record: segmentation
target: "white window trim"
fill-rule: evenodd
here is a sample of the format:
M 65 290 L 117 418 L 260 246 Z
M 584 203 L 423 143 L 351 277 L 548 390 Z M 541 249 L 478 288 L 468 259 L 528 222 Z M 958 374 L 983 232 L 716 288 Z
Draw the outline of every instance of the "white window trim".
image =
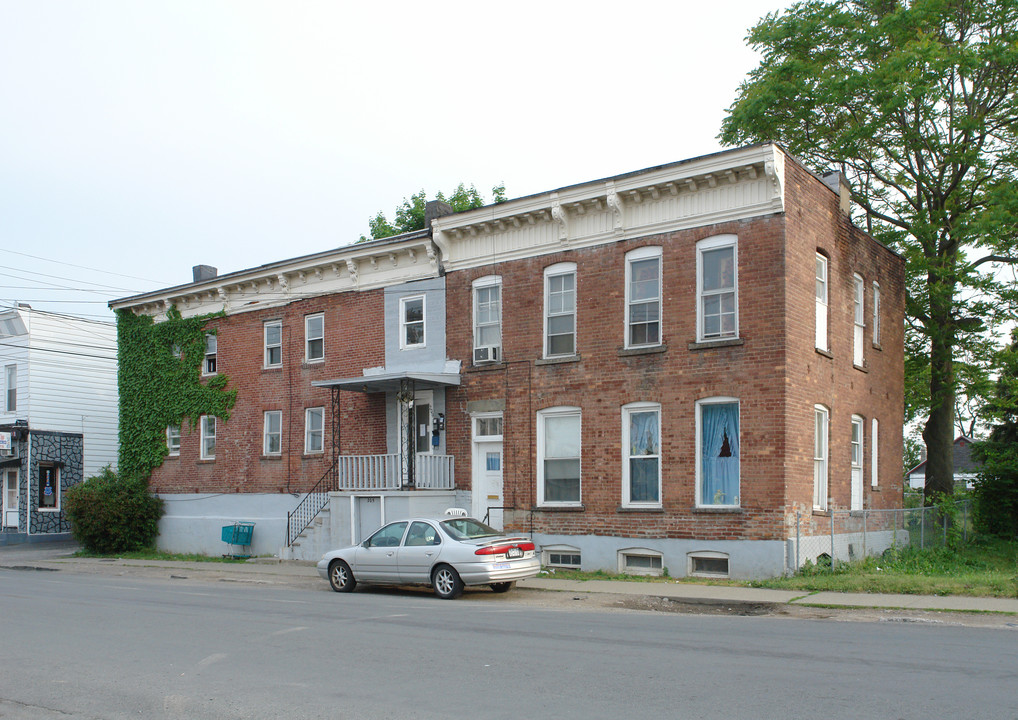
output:
M 206 337 L 205 351 L 203 355 L 201 375 L 208 377 L 215 376 L 218 372 L 218 339 L 216 334 L 212 333 L 208 333 L 204 336 Z M 208 372 L 208 363 L 209 357 L 215 358 L 216 370 Z M 210 353 L 208 349 L 210 339 L 215 343 L 215 351 Z
M 648 548 L 642 547 L 634 547 L 617 550 L 618 573 L 643 576 L 662 576 L 665 570 L 665 566 L 662 552 Z M 661 568 L 639 569 L 629 569 L 626 562 L 626 558 L 631 556 L 636 557 L 646 557 L 660 560 Z
M 850 447 L 856 444 L 852 439 L 852 433 L 858 427 L 858 463 L 854 457 L 854 446 L 850 450 L 850 510 L 854 511 L 863 509 L 864 500 L 865 476 L 865 419 L 861 416 L 853 414 L 851 418 Z M 860 479 L 858 503 L 853 502 L 852 489 L 854 485 L 854 477 L 857 472 Z
M 304 360 L 305 364 L 320 363 L 324 362 L 325 356 L 325 347 L 324 340 L 325 332 L 324 313 L 313 313 L 305 316 L 304 321 L 304 351 L 305 349 Z M 309 358 L 310 341 L 320 339 L 322 346 L 321 357 L 313 358 Z M 311 337 L 309 326 L 310 320 L 321 318 L 321 336 Z
M 18 404 L 17 400 L 18 390 L 18 368 L 17 364 L 6 364 L 4 370 L 4 407 L 6 413 L 13 413 L 17 412 Z M 13 397 L 14 402 L 10 403 Z
M 42 507 L 38 495 L 36 498 L 37 504 L 36 511 L 40 513 L 57 513 L 61 511 L 62 503 L 61 478 L 62 474 L 62 468 L 57 464 L 40 463 L 36 470 L 46 467 L 51 467 L 54 469 L 55 483 L 54 492 L 56 495 L 56 503 L 54 507 Z M 36 477 L 36 482 L 41 483 L 41 478 Z M 31 498 L 29 498 L 29 506 L 31 509 Z M 31 487 L 29 491 L 31 494 Z
M 583 491 L 582 434 L 583 425 L 581 408 L 570 406 L 558 406 L 537 411 L 537 469 L 538 505 L 546 507 L 577 507 L 582 505 Z M 545 483 L 544 472 L 545 450 L 545 420 L 549 417 L 574 415 L 580 418 L 580 476 L 579 499 L 574 502 L 554 502 L 545 500 Z
M 662 345 L 664 340 L 664 328 L 663 287 L 664 281 L 662 255 L 662 246 L 646 246 L 631 251 L 625 254 L 625 271 L 624 344 L 625 349 L 653 347 L 658 347 Z M 631 267 L 633 262 L 649 259 L 658 258 L 658 280 L 659 284 L 658 297 L 659 310 L 658 315 L 658 341 L 654 343 L 635 344 L 631 343 L 630 326 L 630 303 Z
M 739 293 L 738 270 L 738 236 L 733 234 L 727 234 L 705 239 L 697 242 L 696 248 L 696 322 L 697 342 L 704 343 L 728 341 L 739 338 Z M 704 297 L 703 282 L 703 264 L 702 257 L 704 252 L 729 246 L 733 247 L 733 285 L 735 312 L 735 321 L 734 334 L 719 336 L 705 337 L 704 330 L 703 301 Z
M 578 351 L 578 305 L 577 301 L 578 289 L 577 264 L 572 262 L 564 262 L 549 266 L 544 269 L 543 293 L 544 297 L 543 324 L 543 358 L 553 358 L 574 357 Z M 574 305 L 572 313 L 573 319 L 573 352 L 553 355 L 550 352 L 549 343 L 550 285 L 551 278 L 573 274 L 573 285 Z
M 704 509 L 723 510 L 737 509 L 741 507 L 742 491 L 742 429 L 741 402 L 739 398 L 726 396 L 718 396 L 696 400 L 695 406 L 695 507 Z M 702 471 L 702 452 L 701 431 L 702 425 L 701 410 L 704 405 L 723 404 L 730 404 L 732 403 L 738 404 L 739 420 L 739 459 L 740 463 L 739 488 L 739 502 L 732 504 L 717 504 L 713 503 L 705 504 L 701 502 Z
M 582 569 L 582 553 L 580 548 L 568 545 L 546 545 L 541 547 L 542 555 L 542 565 L 553 567 L 571 569 Z M 564 564 L 552 564 L 550 557 L 551 554 L 570 555 L 575 555 L 580 556 L 580 565 Z
M 499 442 L 503 441 L 504 434 L 490 435 L 483 435 L 478 433 L 478 420 L 496 418 L 503 419 L 503 413 L 500 411 L 494 412 L 477 413 L 471 415 L 471 422 L 472 440 L 475 442 Z
M 471 292 L 473 311 L 473 348 L 483 347 L 480 342 L 480 329 L 478 315 L 479 309 L 477 299 L 477 291 L 480 289 L 486 289 L 492 287 L 498 287 L 498 311 L 499 341 L 498 346 L 501 350 L 502 340 L 502 280 L 501 276 L 495 275 L 491 275 L 473 280 Z
M 325 437 L 325 412 L 324 407 L 305 408 L 305 430 L 304 455 L 319 455 L 324 453 L 325 447 L 324 439 Z M 310 418 L 315 411 L 321 414 L 321 448 L 316 450 L 309 450 L 312 433 Z
M 282 454 L 282 411 L 278 410 L 265 411 L 263 415 L 263 444 L 262 453 L 266 456 L 278 456 Z M 279 450 L 272 452 L 269 448 L 269 439 L 270 435 L 269 428 L 269 415 L 279 416 L 279 428 L 278 433 L 271 433 L 279 435 Z
M 205 460 L 214 460 L 216 456 L 215 453 L 215 447 L 217 424 L 215 416 L 206 415 L 202 415 L 200 423 L 200 459 Z M 213 451 L 211 455 L 207 454 L 206 449 L 206 439 L 210 437 L 213 441 Z M 211 435 L 208 431 L 208 420 L 212 418 L 212 430 Z
M 716 551 L 694 551 L 687 553 L 687 576 L 692 577 L 702 577 L 725 578 L 730 577 L 731 568 L 730 563 L 730 557 L 728 553 Z M 725 560 L 728 565 L 728 571 L 723 573 L 696 570 L 694 566 L 697 559 L 702 559 Z
M 663 462 L 662 451 L 662 416 L 660 403 L 646 402 L 635 402 L 624 405 L 621 409 L 622 423 L 622 443 L 621 450 L 622 472 L 622 506 L 633 508 L 662 508 L 662 466 Z M 631 414 L 639 412 L 652 412 L 657 413 L 658 427 L 658 451 L 657 501 L 651 502 L 634 502 L 631 498 L 630 469 L 630 461 L 633 456 L 629 455 L 630 441 Z
M 263 329 L 263 367 L 268 368 L 275 368 L 282 367 L 282 322 L 278 319 L 264 322 Z M 268 331 L 270 327 L 278 327 L 280 336 L 279 345 L 270 345 L 268 338 Z M 269 359 L 270 349 L 278 346 L 280 359 L 279 363 L 271 363 Z
M 813 450 L 814 470 L 813 510 L 826 511 L 829 505 L 830 450 L 830 411 L 827 407 L 817 404 L 814 408 L 814 437 L 812 441 Z M 816 453 L 817 441 L 817 436 L 821 428 L 817 421 L 818 414 L 822 414 L 823 418 L 822 438 L 823 442 L 823 455 L 818 457 Z M 822 476 L 818 478 L 817 473 L 817 462 L 822 462 Z
M 816 305 L 815 322 L 815 348 L 826 352 L 830 352 L 829 333 L 829 309 L 830 287 L 830 275 L 829 258 L 818 251 L 815 259 L 822 262 L 824 273 L 823 283 L 824 293 L 824 298 L 815 298 Z M 816 272 L 814 278 L 816 283 Z
M 878 452 L 879 440 L 879 421 L 875 418 L 871 418 L 871 487 L 878 488 L 879 478 Z
M 853 278 L 853 364 L 858 367 L 864 367 L 865 361 L 864 345 L 865 331 L 865 282 L 861 275 L 854 273 Z
M 873 302 L 872 327 L 872 344 L 878 347 L 881 345 L 881 336 L 880 309 L 881 294 L 879 282 L 874 281 L 872 284 Z
M 416 349 L 426 348 L 427 344 L 427 297 L 424 293 L 415 295 L 407 296 L 399 298 L 399 346 L 401 350 Z M 407 327 L 405 307 L 408 301 L 420 299 L 422 303 L 422 340 L 420 343 L 410 344 L 406 342 L 406 325 Z
M 166 441 L 168 453 L 166 454 L 170 457 L 178 457 L 180 454 L 180 426 L 176 426 L 168 425 L 166 429 Z M 174 448 L 171 442 L 171 438 L 173 435 L 170 431 L 176 427 L 176 442 L 177 440 L 176 448 Z

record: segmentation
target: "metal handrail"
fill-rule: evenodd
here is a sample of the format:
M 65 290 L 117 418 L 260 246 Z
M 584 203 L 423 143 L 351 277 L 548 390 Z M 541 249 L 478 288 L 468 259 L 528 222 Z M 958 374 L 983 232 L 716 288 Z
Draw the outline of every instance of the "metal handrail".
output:
M 314 520 L 324 507 L 328 504 L 329 492 L 335 489 L 336 477 L 336 465 L 332 465 L 312 489 L 308 491 L 292 512 L 288 512 L 286 546 L 290 547 L 297 538 Z

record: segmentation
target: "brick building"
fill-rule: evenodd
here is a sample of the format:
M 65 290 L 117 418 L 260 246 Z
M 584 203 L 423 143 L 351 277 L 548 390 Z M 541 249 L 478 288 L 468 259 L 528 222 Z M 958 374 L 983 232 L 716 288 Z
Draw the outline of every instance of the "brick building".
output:
M 820 527 L 828 510 L 898 507 L 901 500 L 904 272 L 902 259 L 850 225 L 847 192 L 836 174 L 818 179 L 777 146 L 767 144 L 733 150 L 435 218 L 428 230 L 223 276 L 111 304 L 158 316 L 171 304 L 192 313 L 226 310 L 216 322 L 216 362 L 239 394 L 234 415 L 216 428 L 214 459 L 201 460 L 204 432 L 180 439 L 179 456 L 167 460 L 151 479 L 156 491 L 191 504 L 164 524 L 164 543 L 177 546 L 223 519 L 257 519 L 273 529 L 290 513 L 286 553 L 311 557 L 323 547 L 358 539 L 384 519 L 461 504 L 489 521 L 532 534 L 551 566 L 745 577 L 780 574 L 791 566 L 796 512 Z M 322 340 L 324 360 L 308 361 L 309 343 Z M 278 346 L 278 367 L 267 362 Z

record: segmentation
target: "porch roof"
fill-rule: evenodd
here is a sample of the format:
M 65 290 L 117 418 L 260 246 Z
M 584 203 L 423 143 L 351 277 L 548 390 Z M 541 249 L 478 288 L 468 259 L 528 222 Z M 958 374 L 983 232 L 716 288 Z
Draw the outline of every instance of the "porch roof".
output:
M 400 371 L 329 380 L 313 381 L 311 385 L 317 387 L 336 388 L 344 390 L 367 393 L 379 393 L 400 391 L 402 381 L 412 381 L 415 389 L 420 390 L 435 389 L 443 387 L 460 385 L 460 373 L 433 373 L 406 371 Z

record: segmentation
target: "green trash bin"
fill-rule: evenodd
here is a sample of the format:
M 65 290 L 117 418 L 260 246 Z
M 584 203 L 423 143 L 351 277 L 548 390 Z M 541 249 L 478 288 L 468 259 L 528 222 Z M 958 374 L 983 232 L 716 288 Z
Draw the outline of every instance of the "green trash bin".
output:
M 222 526 L 222 541 L 231 545 L 231 552 L 224 554 L 224 557 L 232 557 L 236 559 L 251 557 L 249 550 L 252 541 L 253 531 L 255 523 L 243 522 L 236 522 L 231 525 Z M 248 552 L 237 552 L 233 546 L 239 546 L 248 548 Z

